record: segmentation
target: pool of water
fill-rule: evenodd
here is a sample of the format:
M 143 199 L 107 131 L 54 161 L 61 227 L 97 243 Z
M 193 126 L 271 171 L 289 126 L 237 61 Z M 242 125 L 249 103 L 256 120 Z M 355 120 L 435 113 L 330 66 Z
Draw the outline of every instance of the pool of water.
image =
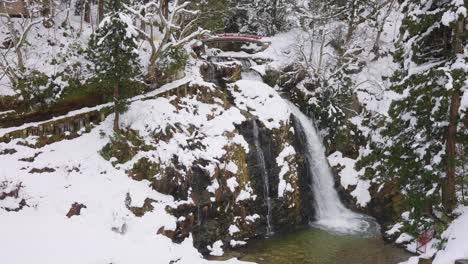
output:
M 246 248 L 226 252 L 222 259 L 229 259 L 235 257 L 241 260 L 255 262 L 261 264 L 337 264 L 343 263 L 350 264 L 394 264 L 408 259 L 411 255 L 403 250 L 384 243 L 382 239 L 378 236 L 368 237 L 348 235 L 341 235 L 335 234 L 316 228 L 309 228 L 307 229 L 291 233 L 276 235 L 269 239 L 255 241 L 251 241 Z

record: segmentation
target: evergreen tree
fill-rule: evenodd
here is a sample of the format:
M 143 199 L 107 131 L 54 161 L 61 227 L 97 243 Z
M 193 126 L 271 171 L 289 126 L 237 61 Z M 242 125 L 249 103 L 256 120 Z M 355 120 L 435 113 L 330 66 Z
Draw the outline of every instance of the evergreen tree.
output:
M 382 138 L 379 142 L 374 142 L 374 149 L 371 155 L 361 160 L 359 167 L 367 167 L 366 176 L 379 183 L 398 182 L 407 200 L 413 221 L 408 221 L 408 229 L 416 234 L 429 225 L 446 222 L 445 216 L 449 217 L 456 203 L 455 188 L 455 175 L 456 167 L 462 157 L 456 150 L 457 145 L 466 147 L 468 142 L 459 140 L 467 131 L 460 118 L 460 98 L 466 87 L 467 71 L 465 67 L 467 60 L 464 50 L 464 42 L 466 10 L 463 1 L 416 1 L 405 1 L 403 10 L 406 16 L 401 27 L 402 43 L 394 58 L 401 63 L 401 69 L 394 74 L 392 90 L 401 94 L 401 98 L 393 102 L 389 111 L 390 119 L 381 134 Z
M 124 103 L 121 98 L 126 92 L 127 87 L 124 85 L 134 80 L 140 73 L 139 67 L 140 67 L 136 38 L 138 33 L 134 28 L 130 17 L 122 11 L 120 1 L 110 1 L 108 10 L 113 10 L 106 15 L 95 34 L 90 38 L 87 56 L 89 60 L 93 63 L 92 67 L 98 78 L 106 89 L 113 89 L 113 97 L 115 118 L 114 121 L 114 131 L 119 132 L 119 112 L 123 109 Z

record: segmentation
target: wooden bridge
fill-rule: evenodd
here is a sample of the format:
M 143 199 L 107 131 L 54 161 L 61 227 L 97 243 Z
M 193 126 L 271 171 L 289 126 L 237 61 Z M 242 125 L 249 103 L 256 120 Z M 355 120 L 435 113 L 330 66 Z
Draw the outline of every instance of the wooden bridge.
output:
M 208 46 L 222 49 L 233 50 L 235 51 L 237 49 L 232 47 L 234 45 L 253 44 L 260 48 L 258 51 L 264 50 L 270 46 L 271 42 L 264 40 L 264 38 L 260 36 L 255 35 L 239 34 L 229 34 L 220 34 L 211 36 L 207 36 L 203 39 L 203 43 Z

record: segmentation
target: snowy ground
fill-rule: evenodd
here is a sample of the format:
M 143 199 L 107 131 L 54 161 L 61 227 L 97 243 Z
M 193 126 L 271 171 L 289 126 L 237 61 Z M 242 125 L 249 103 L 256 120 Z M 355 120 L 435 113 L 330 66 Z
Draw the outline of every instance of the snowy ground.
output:
M 76 139 L 62 141 L 37 149 L 17 145 L 18 140 L 14 140 L 7 144 L 0 144 L 0 150 L 15 148 L 17 152 L 10 155 L 0 155 L 0 182 L 0 191 L 8 192 L 20 183 L 22 187 L 17 198 L 9 197 L 0 201 L 0 243 L 2 247 L 0 254 L 1 263 L 16 264 L 37 262 L 48 263 L 168 263 L 172 260 L 181 260 L 177 263 L 207 263 L 193 246 L 191 239 L 187 239 L 180 245 L 172 243 L 168 237 L 155 234 L 162 225 L 167 229 L 174 229 L 176 219 L 163 209 L 168 205 L 174 204 L 172 197 L 163 195 L 152 190 L 147 183 L 134 181 L 121 170 L 115 168 L 100 156 L 99 151 L 108 141 L 108 137 L 100 135 L 100 131 L 111 132 L 112 116 L 89 133 Z M 144 199 L 149 198 L 158 201 L 152 204 L 156 208 L 140 218 L 135 216 L 126 208 L 125 201 L 128 192 L 131 198 L 131 206 L 142 206 Z M 83 204 L 87 207 L 81 211 L 81 215 L 68 218 L 66 214 L 74 202 Z M 13 209 L 18 207 L 23 198 L 28 206 L 17 212 L 6 212 L 6 208 Z M 46 173 L 30 173 L 34 169 L 50 168 L 56 171 Z M 39 154 L 33 163 L 17 160 Z M 238 263 L 234 260 L 227 263 Z
M 174 207 L 178 203 L 170 196 L 163 195 L 153 190 L 146 181 L 138 182 L 131 179 L 125 172 L 143 157 L 161 164 L 170 164 L 172 156 L 176 155 L 181 163 L 189 167 L 196 160 L 202 158 L 211 162 L 205 169 L 212 171 L 219 158 L 226 154 L 225 145 L 240 144 L 248 151 L 248 145 L 240 135 L 228 136 L 233 134 L 236 125 L 246 119 L 241 113 L 244 104 L 268 127 L 277 127 L 289 121 L 290 115 L 286 104 L 272 88 L 264 84 L 251 81 L 239 81 L 232 88 L 240 107 L 225 108 L 222 100 L 215 97 L 212 103 L 204 103 L 192 97 L 180 98 L 179 107 L 175 107 L 171 102 L 176 98 L 147 99 L 163 91 L 172 89 L 181 83 L 204 84 L 207 89 L 213 89 L 200 79 L 199 73 L 193 73 L 189 77 L 168 85 L 146 95 L 134 98 L 128 110 L 121 118 L 121 126 L 138 131 L 147 144 L 153 145 L 156 149 L 139 153 L 128 162 L 114 166 L 98 153 L 109 141 L 112 131 L 113 114 L 90 132 L 75 139 L 57 142 L 38 149 L 28 147 L 20 143 L 34 143 L 38 138 L 16 139 L 8 143 L 0 143 L 0 194 L 14 194 L 0 197 L 0 241 L 1 246 L 0 257 L 5 264 L 31 263 L 38 260 L 42 263 L 167 263 L 180 260 L 176 263 L 207 263 L 194 247 L 190 237 L 181 244 L 173 244 L 169 238 L 157 234 L 158 229 L 173 230 L 176 226 L 176 219 L 165 211 L 166 206 Z M 154 210 L 141 217 L 137 217 L 127 208 L 142 207 L 146 198 L 153 199 Z M 176 124 L 178 128 L 170 141 L 155 141 L 152 135 Z M 207 148 L 203 151 L 190 151 L 183 146 L 194 140 L 198 140 Z M 81 215 L 66 217 L 74 203 L 84 204 Z M 253 199 L 248 185 L 239 192 L 238 200 Z M 222 254 L 222 246 L 216 243 L 212 247 L 212 254 Z M 235 164 L 227 163 L 229 171 L 236 172 Z M 237 189 L 237 182 L 233 182 L 229 188 Z M 127 196 L 131 197 L 131 204 L 126 204 Z M 14 128 L 0 130 L 3 134 Z M 254 221 L 259 215 L 248 216 Z M 284 105 L 280 111 L 270 111 Z M 235 259 L 226 263 L 241 263 Z M 190 132 L 196 127 L 197 135 Z
M 463 206 L 455 211 L 461 215 L 457 219 L 450 224 L 449 228 L 442 233 L 442 238 L 447 241 L 443 249 L 439 250 L 437 248 L 438 239 L 431 241 L 428 245 L 427 253 L 411 258 L 407 261 L 399 264 L 417 264 L 420 258 L 434 258 L 433 264 L 452 264 L 457 260 L 464 259 L 468 259 L 468 206 Z M 407 250 L 414 252 L 417 244 L 413 242 L 407 245 Z M 403 242 L 407 236 L 406 234 L 402 234 L 399 239 Z

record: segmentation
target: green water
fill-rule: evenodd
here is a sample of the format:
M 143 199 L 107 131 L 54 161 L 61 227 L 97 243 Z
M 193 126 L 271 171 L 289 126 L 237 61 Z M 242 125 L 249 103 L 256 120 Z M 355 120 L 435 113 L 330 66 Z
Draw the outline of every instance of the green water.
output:
M 256 262 L 262 264 L 298 264 L 302 263 L 307 264 L 339 264 L 343 263 L 350 264 L 394 264 L 408 259 L 410 255 L 401 249 L 385 244 L 380 237 L 367 237 L 335 235 L 320 229 L 311 228 L 291 233 L 278 235 L 268 239 L 253 241 L 248 244 L 246 248 L 232 251 L 226 252 L 222 259 L 229 259 L 235 257 L 241 260 Z

